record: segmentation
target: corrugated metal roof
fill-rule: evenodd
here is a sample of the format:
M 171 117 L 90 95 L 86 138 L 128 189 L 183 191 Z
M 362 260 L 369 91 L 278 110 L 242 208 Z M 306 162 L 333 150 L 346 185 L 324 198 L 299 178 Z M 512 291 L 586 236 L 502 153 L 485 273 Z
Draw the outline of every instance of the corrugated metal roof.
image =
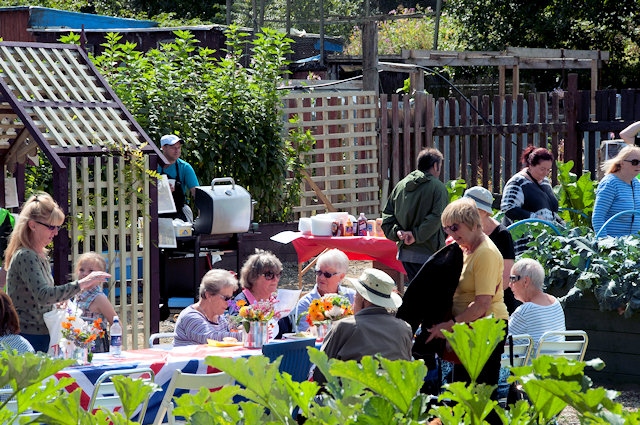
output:
M 99 155 L 114 145 L 130 145 L 140 148 L 144 143 L 149 143 L 146 149 L 157 150 L 92 64 L 79 46 L 55 44 L 16 43 L 0 43 L 0 156 L 5 164 L 23 163 L 25 153 L 31 153 L 37 145 L 55 155 Z

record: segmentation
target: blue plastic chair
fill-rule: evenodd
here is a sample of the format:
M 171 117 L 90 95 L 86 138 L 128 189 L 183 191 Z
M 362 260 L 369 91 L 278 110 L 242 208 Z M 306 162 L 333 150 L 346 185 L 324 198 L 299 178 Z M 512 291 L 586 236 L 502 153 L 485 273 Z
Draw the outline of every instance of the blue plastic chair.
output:
M 288 372 L 292 377 L 292 381 L 301 382 L 308 380 L 309 373 L 311 365 L 307 348 L 315 346 L 316 338 L 306 338 L 298 340 L 285 340 L 277 342 L 273 342 L 263 345 L 262 350 L 263 354 L 272 362 L 283 355 L 279 368 L 280 372 Z

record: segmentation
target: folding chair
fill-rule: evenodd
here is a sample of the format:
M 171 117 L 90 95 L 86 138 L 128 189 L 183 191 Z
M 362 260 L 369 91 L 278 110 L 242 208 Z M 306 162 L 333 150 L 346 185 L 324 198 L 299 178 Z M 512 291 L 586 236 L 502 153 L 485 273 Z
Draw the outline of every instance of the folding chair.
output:
M 162 332 L 160 333 L 155 333 L 150 335 L 149 340 L 149 347 L 154 348 L 171 349 L 173 346 L 173 341 L 176 335 L 175 332 Z M 172 341 L 169 343 L 164 343 L 160 341 L 161 338 L 167 340 L 165 339 L 169 339 Z
M 527 334 L 520 334 L 516 335 L 509 335 L 505 344 L 504 354 L 501 360 L 501 367 L 508 368 L 526 365 L 530 359 L 534 344 L 531 336 Z M 510 347 L 510 338 L 514 342 Z
M 95 383 L 93 392 L 87 410 L 91 413 L 94 409 L 103 408 L 112 411 L 122 407 L 122 403 L 120 398 L 111 379 L 114 376 L 129 376 L 133 378 L 137 378 L 149 382 L 154 382 L 155 374 L 151 368 L 145 367 L 143 368 L 138 368 L 108 371 L 102 374 Z M 146 412 L 149 400 L 148 396 L 141 405 L 138 417 L 141 421 Z M 135 416 L 138 412 L 137 410 L 131 417 Z
M 184 373 L 180 370 L 175 370 L 157 413 L 153 425 L 159 425 L 165 423 L 172 425 L 176 423 L 173 411 L 173 398 L 179 390 L 198 390 L 201 388 L 206 388 L 211 389 L 233 384 L 233 378 L 226 373 L 222 372 L 211 374 L 198 374 Z M 166 413 L 167 418 L 167 422 L 163 422 Z
M 308 353 L 307 348 L 315 345 L 316 338 L 306 338 L 298 340 L 285 340 L 281 342 L 274 342 L 263 345 L 262 350 L 263 354 L 272 361 L 276 360 L 279 356 L 283 356 L 279 369 L 280 371 L 289 373 L 292 377 L 293 381 L 300 382 L 308 380 L 311 364 Z
M 586 332 L 581 330 L 569 330 L 565 331 L 550 331 L 543 334 L 538 343 L 535 357 L 542 355 L 549 355 L 555 357 L 563 357 L 574 360 L 581 361 L 584 359 L 588 343 L 588 337 Z

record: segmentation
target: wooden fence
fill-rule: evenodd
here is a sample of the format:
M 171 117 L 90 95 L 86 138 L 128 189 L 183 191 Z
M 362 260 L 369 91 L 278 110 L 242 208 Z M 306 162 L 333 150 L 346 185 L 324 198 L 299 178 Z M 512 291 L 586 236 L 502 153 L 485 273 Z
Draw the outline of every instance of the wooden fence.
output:
M 312 181 L 338 210 L 377 216 L 395 184 L 416 167 L 416 156 L 423 147 L 436 147 L 444 154 L 446 167 L 440 178 L 444 181 L 464 179 L 468 186 L 481 185 L 499 194 L 507 180 L 521 168 L 520 155 L 528 145 L 548 147 L 560 161 L 574 160 L 574 173 L 590 172 L 594 179 L 600 162 L 598 155 L 601 142 L 640 118 L 640 89 L 606 90 L 596 92 L 595 112 L 591 108 L 591 92 L 577 90 L 577 76 L 569 75 L 569 91 L 507 96 L 436 99 L 426 93 L 413 96 L 382 95 L 377 99 L 373 92 L 335 92 L 291 93 L 285 99 L 284 113 L 287 118 L 297 115 L 301 121 L 297 124 L 286 123 L 287 130 L 297 125 L 312 132 L 318 143 L 309 155 Z M 311 186 L 306 184 L 300 205 L 296 210 L 296 218 L 326 211 L 321 199 Z M 557 183 L 555 163 L 552 173 L 553 184 Z

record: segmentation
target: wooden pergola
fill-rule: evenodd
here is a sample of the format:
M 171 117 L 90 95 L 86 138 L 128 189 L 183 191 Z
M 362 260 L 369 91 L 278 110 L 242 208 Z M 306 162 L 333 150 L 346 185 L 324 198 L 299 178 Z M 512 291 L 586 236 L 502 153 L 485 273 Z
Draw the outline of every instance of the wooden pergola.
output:
M 157 216 L 157 191 L 148 174 L 135 183 L 135 189 L 142 193 L 149 202 L 141 203 L 132 193 L 131 180 L 126 177 L 132 164 L 121 154 L 128 150 L 142 150 L 146 167 L 155 170 L 157 161 L 166 159 L 134 119 L 80 47 L 75 45 L 2 42 L 0 46 L 0 161 L 2 165 L 0 184 L 3 188 L 7 176 L 16 177 L 18 202 L 24 202 L 25 178 L 25 163 L 35 160 L 38 149 L 52 166 L 54 197 L 67 216 L 67 224 L 55 238 L 53 254 L 54 276 L 57 283 L 67 282 L 71 264 L 79 253 L 90 250 L 102 253 L 109 263 L 109 270 L 113 276 L 117 266 L 122 264 L 119 282 L 111 281 L 110 297 L 121 317 L 137 317 L 141 311 L 147 322 L 157 307 L 158 291 L 150 291 L 153 276 L 158 283 L 157 271 L 152 277 L 150 270 L 158 270 L 158 250 L 147 248 L 153 246 L 151 235 L 157 235 L 157 221 L 149 218 Z M 138 275 L 142 276 L 143 295 L 138 299 L 139 291 L 127 287 L 138 288 Z M 125 263 L 130 265 L 133 284 L 126 281 Z M 138 240 L 143 241 L 147 251 L 145 256 L 138 248 Z M 5 206 L 5 190 L 0 192 L 0 205 Z M 137 265 L 140 257 L 144 258 L 143 269 L 139 271 Z M 130 293 L 130 300 L 125 296 L 116 301 L 118 290 L 120 294 Z M 137 225 L 138 218 L 145 224 L 140 232 Z M 134 325 L 133 346 L 137 346 L 136 329 Z

